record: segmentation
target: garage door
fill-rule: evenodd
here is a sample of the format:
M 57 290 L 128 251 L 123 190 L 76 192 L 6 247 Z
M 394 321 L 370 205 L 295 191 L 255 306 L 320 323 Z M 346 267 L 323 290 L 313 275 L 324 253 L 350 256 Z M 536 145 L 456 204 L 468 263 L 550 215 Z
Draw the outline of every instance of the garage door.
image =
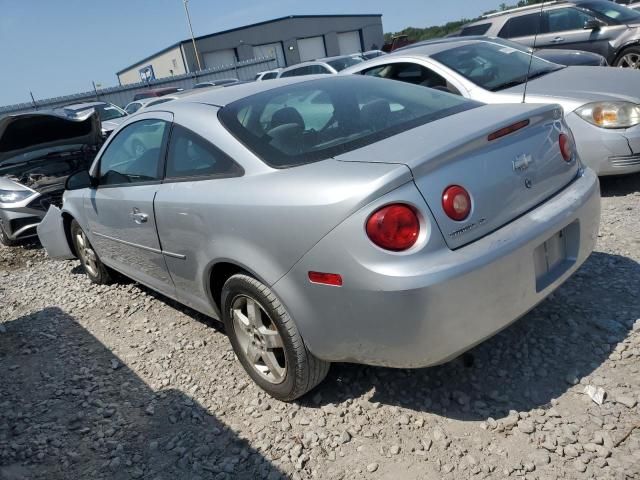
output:
M 269 44 L 259 45 L 253 47 L 254 53 L 254 58 L 267 58 L 272 57 L 276 58 L 278 67 L 285 67 L 286 65 L 284 53 L 283 48 L 281 43 L 273 43 Z
M 338 38 L 339 50 L 341 54 L 345 55 L 354 53 L 358 53 L 362 51 L 360 36 L 360 31 L 352 31 L 337 34 Z
M 316 59 L 326 57 L 326 53 L 323 36 L 313 37 L 301 39 L 300 38 L 297 42 L 301 61 L 313 60 Z
M 206 68 L 212 68 L 219 67 L 225 65 L 233 65 L 236 58 L 235 54 L 234 49 L 225 49 L 212 52 L 207 52 L 203 53 L 204 64 Z

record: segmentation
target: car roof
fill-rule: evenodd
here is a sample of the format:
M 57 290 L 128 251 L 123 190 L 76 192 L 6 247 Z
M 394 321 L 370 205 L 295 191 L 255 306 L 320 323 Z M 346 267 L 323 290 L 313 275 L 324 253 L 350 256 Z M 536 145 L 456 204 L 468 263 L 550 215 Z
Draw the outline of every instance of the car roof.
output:
M 236 84 L 231 88 L 216 88 L 189 90 L 190 95 L 184 95 L 171 102 L 171 105 L 183 105 L 186 103 L 200 103 L 219 107 L 223 107 L 237 100 L 256 94 L 271 90 L 288 85 L 307 82 L 320 79 L 331 80 L 335 80 L 335 76 L 321 75 L 310 75 L 298 77 L 290 77 L 274 79 L 267 82 L 251 82 Z M 151 108 L 161 110 L 171 110 L 169 102 Z
M 459 46 L 475 44 L 485 42 L 491 42 L 494 38 L 485 36 L 466 36 L 464 37 L 451 37 L 434 40 L 430 40 L 411 45 L 397 50 L 389 54 L 389 56 L 395 56 L 404 55 L 409 56 L 418 55 L 430 56 Z

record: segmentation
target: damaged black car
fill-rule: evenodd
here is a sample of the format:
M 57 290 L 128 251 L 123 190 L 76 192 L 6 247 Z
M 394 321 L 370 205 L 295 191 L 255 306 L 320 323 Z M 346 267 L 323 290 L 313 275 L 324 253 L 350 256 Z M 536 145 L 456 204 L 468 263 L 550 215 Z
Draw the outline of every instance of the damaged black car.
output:
M 8 116 L 0 119 L 0 243 L 7 246 L 14 245 L 25 239 L 37 236 L 36 228 L 51 205 L 61 206 L 66 179 L 74 173 L 89 168 L 103 141 L 100 118 L 93 108 L 80 115 L 71 115 L 63 111 L 33 112 Z

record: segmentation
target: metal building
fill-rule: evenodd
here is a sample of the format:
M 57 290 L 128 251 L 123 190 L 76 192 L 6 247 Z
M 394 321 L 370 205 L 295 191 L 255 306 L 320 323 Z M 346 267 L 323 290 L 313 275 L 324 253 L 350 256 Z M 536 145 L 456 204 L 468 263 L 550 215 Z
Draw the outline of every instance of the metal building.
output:
M 368 50 L 382 48 L 384 41 L 383 36 L 382 19 L 380 14 L 367 14 L 363 15 L 305 15 L 285 17 L 198 37 L 195 40 L 202 68 L 213 68 L 255 58 L 268 57 L 276 58 L 278 65 L 282 67 L 321 57 L 355 53 Z M 198 71 L 198 64 L 191 39 L 178 42 L 117 72 L 118 79 L 122 85 Z

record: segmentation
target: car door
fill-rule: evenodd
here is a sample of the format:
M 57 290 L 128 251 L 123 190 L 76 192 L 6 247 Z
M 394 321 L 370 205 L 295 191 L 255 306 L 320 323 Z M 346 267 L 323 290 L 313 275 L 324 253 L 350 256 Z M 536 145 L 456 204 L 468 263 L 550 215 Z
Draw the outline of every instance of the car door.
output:
M 566 6 L 550 10 L 545 13 L 545 28 L 538 37 L 536 46 L 540 48 L 554 48 L 571 49 L 595 52 L 608 58 L 609 54 L 608 41 L 616 27 L 609 26 L 584 9 L 573 6 Z M 584 28 L 588 22 L 595 22 L 600 24 L 600 28 Z
M 176 287 L 176 294 L 179 301 L 207 314 L 215 315 L 208 294 L 209 283 L 203 280 L 206 276 L 205 271 L 213 257 L 210 251 L 215 250 L 217 242 L 228 233 L 220 230 L 220 225 L 229 221 L 229 208 L 226 191 L 242 189 L 243 168 L 203 136 L 190 129 L 176 123 L 172 130 L 167 155 L 165 179 L 157 194 L 155 202 L 158 230 L 168 268 Z
M 164 154 L 173 115 L 163 112 L 155 112 L 141 115 L 138 121 L 128 124 L 113 137 L 102 151 L 91 172 L 98 177 L 98 186 L 90 191 L 84 205 L 93 245 L 104 263 L 129 276 L 172 297 L 175 292 L 163 255 L 156 228 L 154 200 L 163 176 Z

